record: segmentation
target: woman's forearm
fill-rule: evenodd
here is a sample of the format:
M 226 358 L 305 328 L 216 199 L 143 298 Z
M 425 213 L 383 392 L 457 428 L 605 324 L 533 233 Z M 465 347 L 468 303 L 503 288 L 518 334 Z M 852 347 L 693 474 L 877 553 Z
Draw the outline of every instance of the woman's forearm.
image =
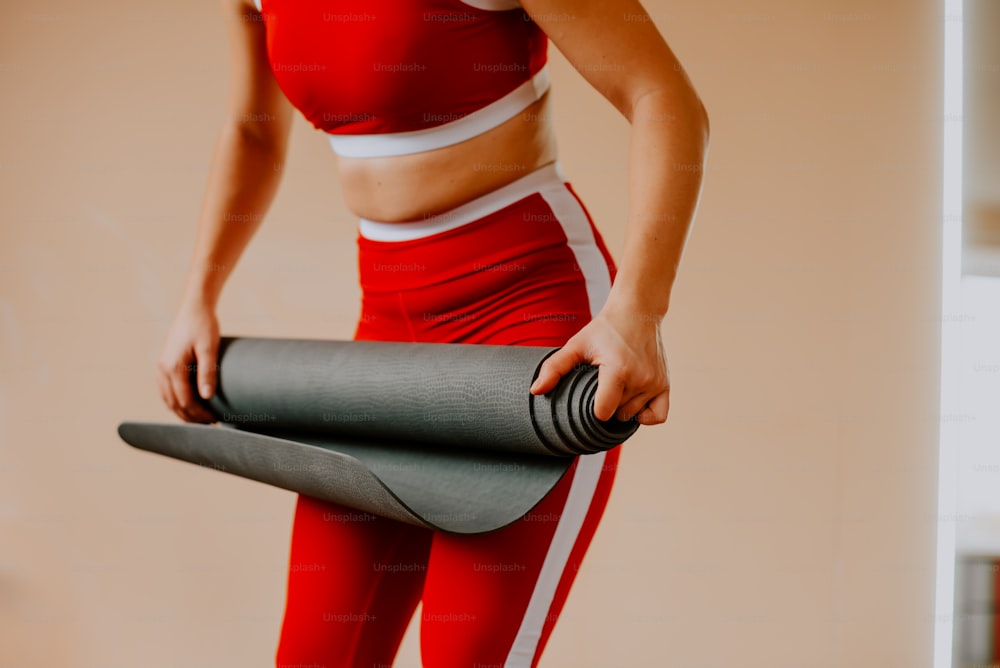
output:
M 691 224 L 695 215 L 701 190 L 708 144 L 708 119 L 701 102 L 693 93 L 679 101 L 663 91 L 655 91 L 641 97 L 632 109 L 629 170 L 629 207 L 624 250 L 609 302 L 612 307 L 626 309 L 635 316 L 659 322 L 668 310 L 671 291 Z
M 286 149 L 284 144 L 264 141 L 257 135 L 235 123 L 226 123 L 221 130 L 214 149 L 208 181 L 200 213 L 196 244 L 183 296 L 184 304 L 195 304 L 215 308 L 225 282 L 266 214 L 278 187 Z

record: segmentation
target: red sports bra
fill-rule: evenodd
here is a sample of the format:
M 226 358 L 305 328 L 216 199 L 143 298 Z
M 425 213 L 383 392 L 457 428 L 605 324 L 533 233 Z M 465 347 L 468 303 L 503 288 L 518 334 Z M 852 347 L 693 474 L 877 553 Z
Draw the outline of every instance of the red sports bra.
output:
M 264 20 L 269 61 L 277 83 L 289 100 L 317 128 L 326 132 L 335 153 L 355 158 L 408 154 L 448 146 L 476 136 L 510 119 L 540 97 L 550 86 L 546 65 L 547 37 L 514 0 L 273 0 L 255 0 Z

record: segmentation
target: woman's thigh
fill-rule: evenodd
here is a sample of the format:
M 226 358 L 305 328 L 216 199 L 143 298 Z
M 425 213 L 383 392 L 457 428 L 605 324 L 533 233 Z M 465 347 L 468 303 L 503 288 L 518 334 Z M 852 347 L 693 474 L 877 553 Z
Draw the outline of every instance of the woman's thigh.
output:
M 390 665 L 422 593 L 431 538 L 431 531 L 301 495 L 297 502 L 293 525 L 287 584 L 286 606 L 277 655 L 277 666 L 323 665 L 329 668 L 351 668 L 362 666 Z

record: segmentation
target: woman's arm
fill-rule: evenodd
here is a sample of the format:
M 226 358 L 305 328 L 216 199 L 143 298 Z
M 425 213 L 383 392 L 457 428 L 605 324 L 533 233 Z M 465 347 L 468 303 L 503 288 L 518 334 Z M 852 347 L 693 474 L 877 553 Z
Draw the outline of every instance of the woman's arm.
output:
M 197 364 L 199 394 L 206 399 L 213 394 L 216 382 L 216 359 L 219 335 L 215 310 L 223 285 L 261 222 L 276 192 L 286 151 L 293 110 L 276 84 L 267 61 L 264 26 L 256 9 L 244 0 L 222 0 L 231 49 L 231 76 L 227 116 L 215 145 L 206 191 L 200 213 L 196 244 L 179 311 L 172 325 L 158 363 L 158 382 L 161 395 L 166 404 L 184 420 L 210 423 L 214 418 L 195 400 L 189 382 L 189 374 L 193 364 Z
M 624 253 L 607 302 L 599 314 L 543 365 L 532 391 L 537 394 L 548 392 L 576 363 L 591 363 L 600 366 L 595 415 L 600 419 L 636 417 L 643 425 L 664 422 L 669 406 L 669 379 L 659 326 L 669 307 L 670 294 L 700 194 L 709 134 L 707 114 L 687 75 L 638 0 L 522 0 L 523 7 L 579 72 L 624 115 L 631 125 L 629 169 L 629 200 Z

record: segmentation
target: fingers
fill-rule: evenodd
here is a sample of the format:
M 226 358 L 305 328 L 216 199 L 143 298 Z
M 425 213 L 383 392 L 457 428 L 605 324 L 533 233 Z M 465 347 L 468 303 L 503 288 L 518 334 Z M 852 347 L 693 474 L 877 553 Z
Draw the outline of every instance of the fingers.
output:
M 529 390 L 536 395 L 545 394 L 556 387 L 560 379 L 581 363 L 589 363 L 590 361 L 581 349 L 571 339 L 565 346 L 554 353 L 543 362 L 536 379 Z M 598 386 L 595 398 L 594 414 L 597 419 L 604 421 L 610 419 L 617 410 L 625 388 L 625 380 L 622 375 L 612 370 L 606 364 L 598 367 Z
M 186 412 L 190 418 L 190 421 L 204 423 L 212 423 L 216 421 L 216 417 L 212 413 L 200 400 L 199 393 L 195 388 L 190 370 L 191 366 L 189 364 L 184 366 L 184 370 L 178 376 L 183 375 L 186 394 L 184 398 Z M 202 371 L 203 364 L 199 358 L 197 365 L 199 377 Z M 216 372 L 214 363 L 212 366 L 212 374 Z M 214 381 L 211 387 L 212 393 L 214 393 Z
M 614 414 L 615 418 L 621 421 L 628 421 L 634 418 L 645 408 L 647 404 L 655 395 L 649 392 L 633 393 L 632 396 L 622 401 Z
M 192 390 L 190 379 L 190 372 L 193 362 L 193 354 L 188 354 L 175 363 L 163 361 L 159 364 L 158 382 L 161 396 L 169 408 L 182 419 L 188 422 L 210 423 L 215 421 L 214 416 L 197 401 Z
M 186 421 L 188 420 L 184 407 L 182 406 L 180 397 L 176 394 L 171 377 L 173 370 L 173 364 L 166 360 L 161 358 L 157 366 L 157 382 L 161 397 L 170 410 L 174 412 L 177 416 Z
M 625 375 L 619 370 L 614 369 L 608 365 L 600 365 L 598 371 L 598 381 L 594 404 L 594 415 L 598 420 L 605 421 L 610 420 L 615 414 L 622 402 L 627 385 Z
M 185 358 L 182 363 L 175 364 L 171 371 L 168 379 L 182 416 L 186 421 L 195 422 L 199 421 L 190 382 L 189 377 L 189 370 L 192 362 L 191 358 Z
M 638 355 L 628 348 L 615 350 L 615 344 L 603 339 L 603 346 L 581 335 L 582 331 L 575 337 L 571 338 L 564 347 L 554 353 L 542 364 L 537 377 L 530 390 L 534 395 L 546 394 L 557 386 L 561 378 L 579 364 L 595 364 L 598 368 L 598 380 L 593 409 L 594 416 L 599 420 L 605 421 L 615 418 L 622 421 L 636 420 L 641 424 L 650 425 L 665 422 L 669 406 L 669 381 L 664 358 L 657 345 L 652 354 Z M 589 350 L 603 348 L 610 350 L 611 354 L 597 358 Z
M 643 408 L 637 412 L 635 416 L 641 425 L 652 425 L 664 423 L 667 419 L 669 408 L 669 388 L 655 397 Z
M 544 394 L 555 388 L 560 378 L 570 372 L 576 365 L 586 361 L 584 354 L 570 341 L 567 345 L 554 353 L 543 362 L 536 379 L 530 388 L 531 393 L 537 395 Z
M 179 404 L 174 396 L 169 380 L 162 364 L 158 364 L 156 377 L 158 389 L 162 400 L 169 409 L 183 419 L 183 415 L 179 408 Z
M 199 342 L 196 346 L 195 351 L 197 358 L 197 385 L 199 394 L 202 399 L 209 400 L 214 394 L 217 381 L 217 359 L 218 341 L 215 337 Z

